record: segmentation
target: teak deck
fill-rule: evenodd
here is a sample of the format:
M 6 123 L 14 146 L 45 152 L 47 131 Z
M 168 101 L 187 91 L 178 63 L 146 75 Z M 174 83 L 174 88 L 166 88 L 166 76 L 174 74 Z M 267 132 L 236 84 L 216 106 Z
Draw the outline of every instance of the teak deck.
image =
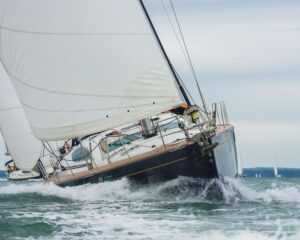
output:
M 163 154 L 167 152 L 171 152 L 181 148 L 183 148 L 192 143 L 186 140 L 181 142 L 180 142 L 159 147 L 148 152 L 140 155 L 129 158 L 126 158 L 122 160 L 116 161 L 118 162 L 109 163 L 104 166 L 94 168 L 88 171 L 83 171 L 79 173 L 71 173 L 67 175 L 63 176 L 54 176 L 48 179 L 46 182 L 52 182 L 55 184 L 61 184 L 65 182 L 72 181 L 90 176 L 112 170 L 122 167 L 126 166 L 126 165 L 141 161 L 157 155 Z
M 46 182 L 51 182 L 57 185 L 64 185 L 64 183 L 70 182 L 87 178 L 92 177 L 99 174 L 100 175 L 107 172 L 116 170 L 121 169 L 132 164 L 146 161 L 151 158 L 159 156 L 167 153 L 171 153 L 179 149 L 184 148 L 195 143 L 194 141 L 190 141 L 186 139 L 182 141 L 175 143 L 167 144 L 163 146 L 158 147 L 146 153 L 142 154 L 132 157 L 127 157 L 121 160 L 115 162 L 109 163 L 103 166 L 95 167 L 93 169 L 87 170 L 77 173 L 71 173 L 66 175 L 60 176 L 53 176 L 49 178 Z M 221 126 L 217 126 L 216 131 L 216 135 L 221 134 L 233 126 L 227 125 L 223 125 Z M 139 172 L 129 173 L 124 174 L 120 177 L 125 177 L 133 175 L 137 173 L 147 171 L 158 167 L 160 166 L 152 166 L 151 169 L 147 168 L 143 168 Z M 162 164 L 161 166 L 185 160 L 187 157 L 180 158 L 176 159 L 167 163 Z

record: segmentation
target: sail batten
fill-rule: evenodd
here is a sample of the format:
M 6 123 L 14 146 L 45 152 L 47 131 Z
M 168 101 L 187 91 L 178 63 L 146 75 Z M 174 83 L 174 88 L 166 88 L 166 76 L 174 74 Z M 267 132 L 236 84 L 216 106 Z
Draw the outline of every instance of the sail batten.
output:
M 175 79 L 146 18 L 138 0 L 46 0 L 42 2 L 38 0 L 0 0 L 0 31 L 1 36 L 0 49 L 1 58 L 18 94 L 33 132 L 36 137 L 42 140 L 58 140 L 87 135 L 132 122 L 167 110 L 183 101 L 176 86 Z
M 70 35 L 71 36 L 75 35 L 80 36 L 89 36 L 100 35 L 105 36 L 105 35 L 109 36 L 112 35 L 116 36 L 118 35 L 122 36 L 127 35 L 129 36 L 134 35 L 152 35 L 148 32 L 128 32 L 124 33 L 120 32 L 86 32 L 82 33 L 78 32 L 45 32 L 39 31 L 41 32 L 21 29 L 15 29 L 4 26 L 0 26 L 0 29 L 6 31 L 18 33 L 23 34 L 43 35 L 58 35 L 66 36 Z
M 22 109 L 22 107 L 20 106 L 11 106 L 13 107 L 9 107 L 0 109 L 0 111 L 5 112 L 12 110 L 18 109 Z

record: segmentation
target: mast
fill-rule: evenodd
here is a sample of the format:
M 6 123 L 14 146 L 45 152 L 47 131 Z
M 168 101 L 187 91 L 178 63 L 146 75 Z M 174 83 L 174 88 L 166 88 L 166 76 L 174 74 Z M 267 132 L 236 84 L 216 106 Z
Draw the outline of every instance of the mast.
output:
M 143 0 L 137 0 L 139 1 L 147 19 L 152 30 L 159 45 L 166 60 L 175 79 L 179 89 L 187 104 L 187 105 L 191 106 L 191 103 L 187 95 L 185 90 L 180 81 L 169 58 L 164 48 L 158 35 L 150 17 L 143 2 Z

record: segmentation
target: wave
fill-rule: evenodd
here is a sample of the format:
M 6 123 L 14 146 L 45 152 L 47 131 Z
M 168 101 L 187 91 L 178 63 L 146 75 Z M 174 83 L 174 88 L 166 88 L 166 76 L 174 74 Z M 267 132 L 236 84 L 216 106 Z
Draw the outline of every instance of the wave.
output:
M 224 232 L 218 231 L 214 231 L 210 233 L 201 234 L 201 237 L 195 238 L 196 237 L 181 236 L 177 238 L 175 236 L 175 239 L 191 239 L 212 240 L 224 240 L 228 239 L 233 240 L 254 240 L 252 239 L 259 240 L 291 240 L 300 239 L 300 234 L 289 236 L 279 231 L 277 233 L 270 235 L 257 232 L 249 231 L 237 231 L 233 234 L 225 234 Z
M 122 195 L 126 190 L 125 179 L 120 181 L 110 182 L 98 184 L 88 184 L 80 186 L 74 187 L 68 187 L 62 188 L 50 183 L 36 182 L 10 183 L 4 186 L 0 187 L 0 195 L 9 195 L 32 194 L 38 194 L 44 196 L 53 196 L 57 197 L 66 198 L 73 200 L 89 201 L 105 199 L 109 197 L 113 197 L 117 198 L 117 195 Z
M 176 201 L 194 201 L 215 202 L 219 201 L 224 202 L 249 201 L 260 202 L 271 202 L 300 203 L 300 192 L 299 185 L 293 183 L 272 184 L 261 189 L 237 179 L 218 179 L 207 181 L 191 178 L 181 177 L 170 181 L 158 184 L 153 184 L 141 187 L 134 187 L 125 179 L 117 181 L 94 184 L 90 184 L 74 187 L 68 187 L 62 188 L 51 184 L 47 184 L 39 182 L 34 182 L 14 183 L 6 182 L 5 185 L 0 184 L 0 195 L 38 194 L 44 196 L 52 196 L 79 201 L 96 201 L 100 200 L 111 201 L 122 200 L 127 201 L 135 200 L 142 201 L 162 199 Z
M 233 234 L 226 234 L 220 231 L 214 231 L 209 233 L 202 233 L 198 235 L 198 236 L 186 233 L 177 233 L 174 236 L 167 238 L 165 236 L 161 239 L 166 239 L 183 240 L 181 239 L 190 240 L 228 240 L 226 239 L 235 240 L 254 240 L 252 239 L 259 240 L 291 240 L 300 239 L 300 234 L 290 235 L 289 236 L 281 233 L 277 233 L 272 235 L 249 231 L 237 231 Z M 152 233 L 152 238 L 148 235 L 147 237 L 143 238 L 139 235 L 138 237 L 132 236 L 128 238 L 125 236 L 121 236 L 115 237 L 109 236 L 107 239 L 157 239 L 161 237 L 159 233 L 158 234 Z M 84 238 L 81 236 L 76 238 L 75 236 L 69 237 L 63 234 L 57 236 L 53 236 L 48 239 L 83 239 L 87 240 L 92 239 L 90 240 L 97 238 L 97 236 L 84 236 Z
M 291 208 L 290 203 L 296 203 L 292 207 L 300 202 L 300 197 L 299 181 L 292 182 L 284 179 L 279 181 L 271 180 L 256 181 L 250 179 L 244 181 L 231 179 L 205 181 L 191 178 L 181 177 L 164 183 L 147 185 L 142 187 L 133 186 L 125 179 L 117 181 L 63 188 L 54 185 L 37 182 L 25 182 L 21 183 L 7 182 L 0 183 L 0 202 L 9 207 L 1 209 L 10 214 L 4 221 L 22 232 L 24 225 L 17 225 L 16 222 L 28 222 L 27 231 L 31 231 L 40 236 L 44 236 L 44 229 L 37 233 L 36 223 L 41 221 L 49 232 L 47 236 L 33 239 L 97 239 L 100 235 L 104 239 L 165 239 L 238 240 L 289 240 L 300 239 L 300 235 L 298 218 L 299 214 L 276 212 L 278 207 L 284 211 Z M 277 202 L 282 203 L 284 206 L 278 206 Z M 276 204 L 267 204 L 272 201 Z

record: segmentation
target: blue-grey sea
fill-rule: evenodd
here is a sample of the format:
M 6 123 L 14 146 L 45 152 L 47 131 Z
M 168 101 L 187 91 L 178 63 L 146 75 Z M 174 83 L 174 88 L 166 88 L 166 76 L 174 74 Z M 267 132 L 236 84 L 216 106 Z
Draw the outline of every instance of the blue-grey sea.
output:
M 253 178 L 217 180 L 211 181 L 205 185 L 199 180 L 182 177 L 168 182 L 140 187 L 132 187 L 125 179 L 118 181 L 83 186 L 62 188 L 49 184 L 45 184 L 39 181 L 21 182 L 10 182 L 3 178 L 0 179 L 0 239 L 135 239 L 163 239 L 240 240 L 269 240 L 273 239 L 288 240 L 295 240 L 300 239 L 300 179 L 284 178 Z

